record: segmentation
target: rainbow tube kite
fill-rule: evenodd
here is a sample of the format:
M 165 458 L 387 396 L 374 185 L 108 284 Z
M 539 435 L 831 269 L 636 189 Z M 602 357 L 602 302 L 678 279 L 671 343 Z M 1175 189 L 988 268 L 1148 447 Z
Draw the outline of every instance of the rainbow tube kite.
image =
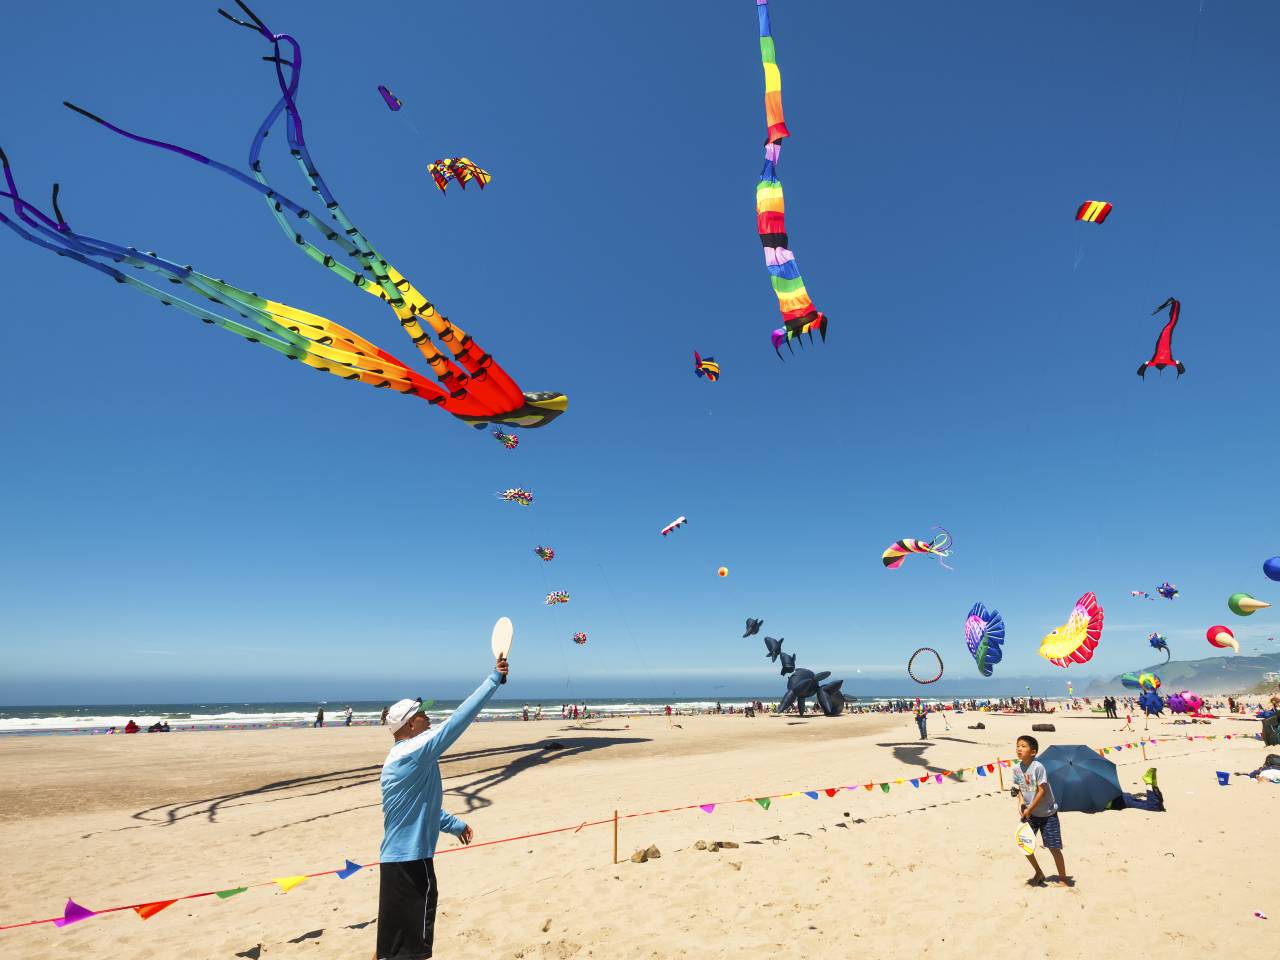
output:
M 780 346 L 785 342 L 793 353 L 791 342 L 803 334 L 808 334 L 811 343 L 813 330 L 817 330 L 825 342 L 828 318 L 816 308 L 810 299 L 789 244 L 785 223 L 785 206 L 782 185 L 776 172 L 782 140 L 790 135 L 784 120 L 781 96 L 781 81 L 771 29 L 767 0 L 757 0 L 760 48 L 764 73 L 767 132 L 764 164 L 756 191 L 756 206 L 758 229 L 764 251 L 765 264 L 783 316 L 784 325 L 771 333 L 771 341 L 781 360 Z
M 1057 628 L 1043 638 L 1039 654 L 1057 666 L 1065 668 L 1074 663 L 1084 663 L 1089 661 L 1099 643 L 1103 626 L 1104 612 L 1092 591 L 1078 599 L 1066 624 Z
M 1106 220 L 1112 209 L 1112 204 L 1104 201 L 1087 200 L 1079 206 L 1075 219 L 1079 221 L 1102 224 Z
M 0 197 L 12 201 L 13 218 L 0 213 L 0 221 L 30 243 L 71 259 L 187 313 L 318 370 L 420 398 L 479 428 L 491 422 L 538 428 L 567 410 L 568 398 L 557 392 L 526 393 L 470 336 L 439 313 L 434 305 L 385 259 L 343 210 L 317 169 L 306 142 L 297 103 L 301 65 L 301 46 L 288 34 L 273 34 L 242 0 L 237 1 L 248 22 L 219 11 L 228 21 L 253 30 L 273 46 L 270 58 L 281 95 L 257 129 L 249 151 L 248 173 L 183 147 L 131 133 L 72 103 L 64 105 L 107 129 L 134 142 L 171 152 L 229 177 L 262 195 L 276 221 L 299 250 L 341 279 L 387 303 L 437 378 L 436 384 L 364 338 L 325 318 L 261 296 L 150 253 L 72 231 L 58 206 L 55 186 L 51 218 L 21 196 L 6 157 L 0 152 L 5 183 Z M 273 188 L 263 172 L 261 154 L 264 142 L 278 121 L 283 123 L 289 149 L 315 199 L 316 209 L 310 211 Z M 318 247 L 303 236 L 303 227 L 317 231 L 332 247 L 333 253 Z M 435 348 L 424 322 L 448 349 L 450 357 Z

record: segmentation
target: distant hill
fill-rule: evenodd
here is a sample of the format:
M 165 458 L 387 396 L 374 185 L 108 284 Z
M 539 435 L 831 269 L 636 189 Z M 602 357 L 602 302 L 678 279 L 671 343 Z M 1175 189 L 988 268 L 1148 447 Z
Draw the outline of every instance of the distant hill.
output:
M 1255 656 L 1217 656 L 1191 661 L 1173 660 L 1166 664 L 1156 663 L 1135 668 L 1134 672 L 1150 671 L 1160 676 L 1163 693 L 1185 690 L 1201 694 L 1242 692 L 1253 688 L 1262 682 L 1265 673 L 1280 672 L 1280 653 Z M 1090 696 L 1128 692 L 1117 676 L 1108 681 L 1093 681 L 1085 692 Z

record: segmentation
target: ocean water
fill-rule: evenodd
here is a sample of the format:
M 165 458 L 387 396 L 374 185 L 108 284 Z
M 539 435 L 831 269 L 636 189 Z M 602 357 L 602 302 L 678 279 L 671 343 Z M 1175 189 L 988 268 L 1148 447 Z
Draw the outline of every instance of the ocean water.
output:
M 0 706 L 0 736 L 31 735 L 102 735 L 121 731 L 131 718 L 144 730 L 157 721 L 168 722 L 172 732 L 286 728 L 312 727 L 319 705 L 325 709 L 325 728 L 343 727 L 345 708 L 351 706 L 354 726 L 378 725 L 385 701 L 271 702 L 208 702 L 200 703 Z M 520 720 L 526 702 L 532 720 L 537 706 L 542 706 L 544 720 L 559 720 L 562 704 L 575 702 L 594 717 L 662 714 L 666 705 L 682 713 L 713 711 L 719 702 L 726 711 L 732 704 L 738 710 L 750 699 L 758 699 L 768 707 L 777 697 L 739 698 L 673 698 L 661 701 L 639 698 L 604 698 L 567 701 L 557 699 L 491 700 L 478 719 L 483 722 Z M 460 705 L 459 700 L 428 701 L 427 713 L 438 723 Z M 890 697 L 859 697 L 860 705 L 872 706 L 890 701 Z M 950 698 L 927 698 L 925 703 L 951 703 Z
M 292 727 L 311 727 L 320 704 L 313 702 L 208 702 L 204 703 L 71 705 L 0 706 L 0 735 L 105 734 L 113 727 L 120 731 L 131 718 L 144 729 L 157 721 L 168 722 L 173 732 Z M 641 699 L 607 698 L 578 700 L 580 712 L 584 705 L 593 716 L 613 716 L 661 713 L 667 703 L 683 712 L 713 710 L 717 699 L 687 698 L 658 702 Z M 341 727 L 346 706 L 353 708 L 353 725 L 378 725 L 385 701 L 330 701 L 324 704 L 326 727 Z M 519 720 L 525 701 L 493 699 L 478 718 L 482 721 Z M 435 722 L 448 716 L 462 702 L 457 700 L 432 701 L 426 710 Z M 560 719 L 561 700 L 527 700 L 532 718 L 535 706 L 542 705 L 544 719 Z M 741 707 L 746 698 L 722 700 L 724 707 Z

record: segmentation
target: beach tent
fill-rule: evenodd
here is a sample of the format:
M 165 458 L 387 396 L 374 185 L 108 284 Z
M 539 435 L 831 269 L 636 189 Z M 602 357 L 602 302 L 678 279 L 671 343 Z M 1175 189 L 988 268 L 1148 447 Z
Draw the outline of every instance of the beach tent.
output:
M 1080 745 L 1053 745 L 1036 757 L 1044 766 L 1060 812 L 1098 812 L 1106 809 L 1123 796 L 1114 764 L 1091 747 Z

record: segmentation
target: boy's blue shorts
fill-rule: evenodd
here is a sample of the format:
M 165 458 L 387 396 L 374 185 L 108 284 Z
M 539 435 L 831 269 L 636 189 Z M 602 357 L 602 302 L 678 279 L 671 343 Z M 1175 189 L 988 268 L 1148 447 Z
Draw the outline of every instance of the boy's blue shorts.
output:
M 1044 847 L 1050 849 L 1062 849 L 1062 842 L 1060 824 L 1057 812 L 1047 817 L 1028 817 L 1027 821 L 1034 832 L 1041 835 Z

